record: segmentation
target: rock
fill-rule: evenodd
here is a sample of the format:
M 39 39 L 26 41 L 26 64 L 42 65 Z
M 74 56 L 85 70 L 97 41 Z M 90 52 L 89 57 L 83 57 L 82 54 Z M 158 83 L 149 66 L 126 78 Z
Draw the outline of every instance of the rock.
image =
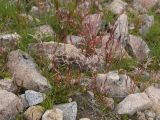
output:
M 137 112 L 137 119 L 140 120 L 147 120 L 144 113 L 142 112 Z
M 84 64 L 85 57 L 80 50 L 75 47 L 74 45 L 61 43 L 51 42 L 45 42 L 41 43 L 35 44 L 30 44 L 29 50 L 33 53 L 39 54 L 38 53 L 44 56 L 50 61 L 52 62 L 54 57 L 55 64 L 56 63 L 59 64 L 76 65 L 80 67 L 85 65 Z M 53 52 L 54 50 L 54 54 Z
M 142 25 L 139 31 L 141 34 L 145 36 L 147 32 L 149 32 L 150 27 L 153 25 L 154 21 L 154 16 L 149 16 L 146 14 L 145 14 L 141 16 L 142 21 Z
M 124 100 L 117 105 L 117 113 L 120 114 L 125 114 L 132 115 L 138 111 L 145 110 L 151 107 L 152 106 L 152 102 L 145 93 L 134 93 L 136 94 L 131 94 L 127 96 Z
M 3 90 L 7 90 L 9 92 L 16 92 L 17 91 L 17 87 L 16 86 L 11 79 L 0 79 L 0 89 Z
M 106 107 L 111 109 L 112 111 L 114 108 L 114 102 L 113 98 L 109 98 L 105 97 L 104 100 L 106 104 Z
M 145 91 L 146 93 L 149 97 L 154 103 L 160 103 L 160 88 L 154 87 L 155 86 L 152 86 L 148 87 Z
M 158 115 L 160 119 L 160 104 L 155 104 L 157 103 L 154 104 L 153 102 L 152 109 L 156 115 L 157 117 Z
M 91 39 L 93 35 L 94 37 L 98 32 L 100 29 L 102 22 L 102 14 L 90 14 L 92 15 L 88 15 L 83 19 L 82 24 L 82 29 L 84 32 L 88 32 L 88 28 L 89 30 L 89 35 L 85 37 L 89 37 L 89 39 Z
M 33 91 L 32 90 L 28 90 L 26 91 L 25 92 L 25 97 L 28 102 L 29 106 L 32 106 L 43 102 L 44 98 L 42 93 Z
M 42 117 L 42 120 L 63 120 L 63 111 L 57 108 L 54 109 L 48 110 L 47 110 Z M 69 118 L 68 120 L 70 120 Z
M 35 33 L 34 38 L 36 38 L 38 40 L 42 40 L 42 41 L 47 38 L 50 37 L 54 37 L 55 34 L 52 28 L 50 27 L 52 26 L 47 25 L 43 25 L 37 28 L 35 29 L 37 29 Z
M 13 51 L 8 55 L 8 59 L 7 66 L 10 72 L 14 75 L 14 79 L 17 86 L 23 87 L 27 89 L 43 92 L 48 90 L 49 89 L 49 85 L 45 77 L 44 77 L 40 74 L 36 68 L 36 66 L 33 62 L 33 59 L 26 53 L 20 50 L 15 50 L 17 51 Z
M 114 36 L 116 40 L 122 44 L 124 46 L 125 46 L 128 40 L 128 18 L 126 14 L 122 14 L 118 17 L 117 21 L 116 21 L 114 26 L 115 28 Z
M 96 79 L 96 83 L 99 90 L 103 93 L 109 94 L 110 96 L 114 97 L 123 98 L 130 94 L 130 93 L 134 93 L 139 91 L 137 86 L 135 84 L 130 78 L 130 77 L 124 74 L 120 75 L 119 75 L 117 71 L 113 71 L 109 72 L 105 74 L 98 74 Z
M 38 16 L 40 12 L 39 8 L 36 6 L 32 6 L 30 13 L 35 16 Z
M 118 15 L 122 14 L 126 8 L 128 4 L 126 2 L 119 0 L 114 0 L 110 5 L 110 10 L 114 13 Z
M 102 37 L 102 41 L 101 52 L 103 56 L 107 54 L 105 53 L 110 54 L 111 54 L 113 58 L 129 58 L 129 56 L 126 50 L 125 50 L 123 45 L 121 45 L 120 41 L 115 40 L 117 39 L 111 40 L 109 39 L 109 35 L 106 35 Z
M 44 108 L 40 106 L 33 106 L 29 107 L 24 113 L 24 116 L 25 120 L 40 120 L 44 112 Z
M 66 43 L 68 44 L 72 44 L 77 46 L 77 47 L 82 44 L 83 44 L 84 40 L 84 38 L 79 36 L 69 35 L 66 37 Z
M 81 120 L 91 120 L 88 118 L 80 118 L 82 119 L 78 119 Z
M 21 94 L 23 95 L 20 95 L 20 98 L 23 104 L 23 107 L 24 109 L 29 107 L 28 101 L 26 99 L 25 94 Z
M 146 118 L 153 118 L 153 120 L 156 116 L 157 115 L 153 112 L 155 111 L 150 110 L 146 110 L 144 111 Z
M 1 120 L 7 120 L 15 118 L 16 114 L 17 114 L 23 110 L 23 105 L 20 99 L 14 94 L 5 90 L 0 90 L 0 116 Z
M 19 37 L 21 36 L 16 33 L 13 34 L 0 34 L 0 54 L 1 54 L 6 51 L 9 50 L 11 50 L 17 47 L 18 43 L 19 42 L 21 37 Z
M 77 102 L 78 110 L 77 115 L 77 119 L 84 118 L 88 118 L 92 120 L 103 120 L 101 119 L 109 120 L 105 118 L 107 117 L 102 115 L 104 115 L 100 108 L 99 107 L 96 103 L 96 100 L 92 97 L 94 96 L 89 93 L 90 92 L 82 93 L 77 92 L 73 94 L 72 97 L 73 101 L 76 101 Z
M 149 55 L 150 50 L 148 46 L 145 41 L 144 41 L 139 37 L 133 35 L 129 35 L 129 39 L 128 43 L 130 46 L 132 50 L 131 51 L 133 55 L 133 57 L 135 57 L 138 61 L 142 61 L 146 59 Z
M 158 1 L 159 0 L 133 0 L 133 5 L 136 10 L 141 12 L 142 13 L 143 13 L 150 9 L 154 7 Z
M 63 111 L 63 120 L 76 120 L 77 112 L 77 103 L 75 102 L 70 102 L 72 103 L 68 103 L 54 106 L 54 108 L 57 108 Z

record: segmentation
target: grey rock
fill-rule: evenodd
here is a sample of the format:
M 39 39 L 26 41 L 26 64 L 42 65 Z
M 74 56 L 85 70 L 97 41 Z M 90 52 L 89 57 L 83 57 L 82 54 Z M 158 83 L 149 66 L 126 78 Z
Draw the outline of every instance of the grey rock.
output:
M 43 102 L 44 98 L 42 93 L 31 90 L 27 90 L 26 92 L 25 90 L 25 97 L 28 102 L 29 106 L 37 105 L 38 104 Z
M 57 108 L 54 108 L 56 109 L 47 110 L 42 117 L 42 120 L 63 120 L 63 111 Z M 68 119 L 66 120 L 71 120 L 69 119 Z
M 16 114 L 17 114 L 23 110 L 23 105 L 20 99 L 14 94 L 5 90 L 0 90 L 0 116 L 1 120 L 9 120 L 15 118 Z
M 113 97 L 123 98 L 130 94 L 130 93 L 134 93 L 139 91 L 138 87 L 135 85 L 134 81 L 131 80 L 129 76 L 125 75 L 126 74 L 119 75 L 117 71 L 112 71 L 110 72 L 109 72 L 105 74 L 98 74 L 96 80 L 97 86 L 99 90 L 103 93 L 105 93 L 111 95 Z
M 23 104 L 23 107 L 24 109 L 29 107 L 28 101 L 26 99 L 25 94 L 21 94 L 23 95 L 20 95 L 20 98 Z
M 9 92 L 16 92 L 17 91 L 17 87 L 13 82 L 13 80 L 9 79 L 0 79 L 0 89 L 3 90 L 7 90 Z
M 147 32 L 149 32 L 150 27 L 153 25 L 154 21 L 154 16 L 150 16 L 146 14 L 141 16 L 142 21 L 142 25 L 139 31 L 141 34 L 145 36 Z
M 133 35 L 129 35 L 129 39 L 128 43 L 130 46 L 132 50 L 131 51 L 133 55 L 133 57 L 134 57 L 139 61 L 143 61 L 149 56 L 150 50 L 148 46 L 145 41 L 144 41 L 139 37 Z
M 8 58 L 7 66 L 10 72 L 13 74 L 15 82 L 17 86 L 24 87 L 24 88 L 33 90 L 43 92 L 47 91 L 49 88 L 50 87 L 45 77 L 42 76 L 36 68 L 36 67 L 35 63 L 34 63 L 32 58 L 26 53 L 20 50 L 16 50 L 9 53 Z
M 116 40 L 124 46 L 125 46 L 128 40 L 128 18 L 126 14 L 122 14 L 118 17 L 117 22 L 116 20 L 114 27 L 115 25 L 115 30 L 114 35 Z
M 126 8 L 128 4 L 126 2 L 119 0 L 114 0 L 110 5 L 110 10 L 114 13 L 118 15 L 119 15 L 124 12 L 124 11 Z
M 24 113 L 24 116 L 25 120 L 40 120 L 44 112 L 44 108 L 40 106 L 33 106 L 29 107 Z
M 72 103 L 68 103 L 60 105 L 57 105 L 53 108 L 57 108 L 63 111 L 63 120 L 76 120 L 77 114 L 77 103 L 75 102 L 70 102 Z
M 132 115 L 138 111 L 142 111 L 147 109 L 151 107 L 152 106 L 152 102 L 148 97 L 146 94 L 147 93 L 134 93 L 136 94 L 131 94 L 127 96 L 124 100 L 117 105 L 117 113 L 120 114 L 125 114 Z

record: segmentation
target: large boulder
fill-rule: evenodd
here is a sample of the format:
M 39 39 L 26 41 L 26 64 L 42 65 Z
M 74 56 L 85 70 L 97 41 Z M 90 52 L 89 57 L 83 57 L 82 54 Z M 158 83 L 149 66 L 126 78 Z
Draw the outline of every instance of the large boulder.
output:
M 23 105 L 20 99 L 14 94 L 5 90 L 0 90 L 0 119 L 3 120 L 9 120 L 15 118 L 16 114 L 17 114 L 23 110 Z
M 18 33 L 15 33 L 11 34 L 0 34 L 0 54 L 8 50 L 16 48 L 16 46 L 17 46 L 20 39 L 21 38 L 20 35 L 16 34 Z
M 128 18 L 126 14 L 121 14 L 118 18 L 116 22 L 115 23 L 114 27 L 115 27 L 114 35 L 115 39 L 119 41 L 123 46 L 125 46 L 127 41 L 128 41 Z
M 43 92 L 49 89 L 49 85 L 45 77 L 44 78 L 36 68 L 36 65 L 34 63 L 32 58 L 26 53 L 20 50 L 15 50 L 17 51 L 13 51 L 8 55 L 8 59 L 7 66 L 10 72 L 14 75 L 14 79 L 17 86 L 24 87 L 24 88 L 33 90 Z
M 72 103 L 68 103 L 54 106 L 54 108 L 57 108 L 63 111 L 63 120 L 76 120 L 77 114 L 77 103 L 75 102 L 70 102 Z
M 146 94 L 147 93 L 137 93 L 135 94 L 131 94 L 127 96 L 124 100 L 117 105 L 117 113 L 120 114 L 125 114 L 132 115 L 138 111 L 145 110 L 151 107 L 152 106 L 152 102 L 148 97 Z
M 132 35 L 129 35 L 129 39 L 128 43 L 130 46 L 132 50 L 131 49 L 132 54 L 138 61 L 142 61 L 146 59 L 149 55 L 150 50 L 148 46 L 145 41 L 142 40 L 142 38 Z
M 135 83 L 134 84 L 134 80 L 133 82 L 130 77 L 124 74 L 120 74 L 120 76 L 117 71 L 113 71 L 109 72 L 105 74 L 98 74 L 96 80 L 96 84 L 98 89 L 103 93 L 109 94 L 110 96 L 114 97 L 123 98 L 130 94 L 130 93 L 134 93 L 139 91 L 139 90 Z
M 128 4 L 126 2 L 119 0 L 114 0 L 110 5 L 110 10 L 114 13 L 118 15 L 122 14 L 126 8 Z

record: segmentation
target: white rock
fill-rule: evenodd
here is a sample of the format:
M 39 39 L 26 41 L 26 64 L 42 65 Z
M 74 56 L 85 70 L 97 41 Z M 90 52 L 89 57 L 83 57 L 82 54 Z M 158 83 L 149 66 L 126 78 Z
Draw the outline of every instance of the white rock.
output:
M 122 12 L 123 14 L 123 12 L 126 8 L 128 4 L 127 3 L 120 0 L 114 0 L 110 5 L 110 10 L 114 13 L 120 15 Z
M 47 110 L 42 117 L 42 120 L 63 120 L 63 111 L 57 108 L 54 109 L 48 110 Z
M 25 91 L 25 97 L 28 102 L 29 106 L 32 106 L 43 102 L 44 98 L 42 93 L 30 90 L 26 90 L 28 91 Z
M 133 54 L 136 58 L 138 61 L 142 61 L 148 57 L 150 50 L 148 46 L 145 41 L 144 41 L 139 37 L 133 35 L 129 35 L 129 39 L 128 44 L 131 46 Z
M 16 115 L 17 114 L 23 110 L 23 105 L 20 99 L 14 94 L 5 90 L 0 90 L 0 119 L 3 120 L 8 120 L 13 119 Z
M 125 46 L 127 41 L 128 41 L 128 18 L 126 14 L 121 14 L 118 18 L 114 26 L 116 27 L 114 28 L 116 28 L 114 33 L 115 39 L 116 39 L 124 46 Z
M 151 107 L 152 106 L 152 102 L 145 93 L 134 93 L 136 94 L 131 94 L 126 97 L 123 101 L 118 104 L 117 109 L 117 113 L 120 114 L 125 114 L 132 115 L 138 111 L 145 110 Z
M 8 58 L 7 66 L 10 72 L 13 74 L 16 85 L 23 87 L 27 89 L 29 89 L 42 92 L 47 91 L 49 88 L 50 87 L 45 77 L 42 76 L 36 68 L 36 66 L 33 62 L 33 59 L 26 53 L 20 50 L 16 50 L 9 53 Z
M 63 111 L 63 120 L 76 120 L 77 112 L 77 103 L 75 102 L 70 102 L 72 103 L 68 103 L 60 105 L 55 106 L 55 108 L 57 108 Z

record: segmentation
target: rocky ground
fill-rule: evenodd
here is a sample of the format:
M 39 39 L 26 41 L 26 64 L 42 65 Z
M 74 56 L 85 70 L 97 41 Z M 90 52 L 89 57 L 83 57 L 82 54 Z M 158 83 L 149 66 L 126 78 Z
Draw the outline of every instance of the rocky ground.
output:
M 160 120 L 160 29 L 160 0 L 0 0 L 0 120 Z

